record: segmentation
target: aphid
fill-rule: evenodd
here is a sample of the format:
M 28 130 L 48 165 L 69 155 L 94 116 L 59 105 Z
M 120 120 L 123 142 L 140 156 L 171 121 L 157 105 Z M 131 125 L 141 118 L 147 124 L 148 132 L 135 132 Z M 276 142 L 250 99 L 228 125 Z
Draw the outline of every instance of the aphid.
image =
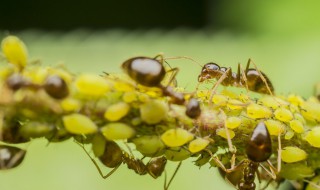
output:
M 158 55 L 154 58 L 144 57 L 143 56 L 131 58 L 125 61 L 122 65 L 123 70 L 134 80 L 138 83 L 144 86 L 151 87 L 157 87 L 161 89 L 164 95 L 170 97 L 172 103 L 180 105 L 186 105 L 187 107 L 186 115 L 192 118 L 196 118 L 201 114 L 200 106 L 196 99 L 192 98 L 187 103 L 185 99 L 184 94 L 176 92 L 173 89 L 170 85 L 174 80 L 179 70 L 178 68 L 173 68 L 167 72 L 163 65 L 164 59 L 162 55 Z M 168 72 L 173 72 L 172 76 L 167 86 L 163 86 L 161 83 Z
M 26 151 L 19 148 L 6 145 L 0 145 L 0 170 L 4 170 L 13 168 L 19 165 L 23 161 Z
M 269 78 L 262 72 L 257 69 L 249 68 L 250 64 L 254 62 L 249 58 L 245 71 L 242 70 L 240 64 L 238 64 L 238 69 L 237 73 L 232 72 L 231 68 L 221 67 L 217 64 L 211 62 L 204 65 L 198 78 L 199 83 L 210 79 L 214 79 L 218 80 L 215 86 L 220 83 L 225 86 L 246 87 L 248 90 L 264 94 L 273 94 L 274 90 L 273 86 Z

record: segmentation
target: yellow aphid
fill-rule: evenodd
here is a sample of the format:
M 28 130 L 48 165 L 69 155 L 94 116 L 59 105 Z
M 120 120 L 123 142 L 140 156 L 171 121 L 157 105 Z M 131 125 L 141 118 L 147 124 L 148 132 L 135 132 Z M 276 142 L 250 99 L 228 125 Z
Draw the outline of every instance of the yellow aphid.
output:
M 126 92 L 134 91 L 135 87 L 133 85 L 123 81 L 118 81 L 114 83 L 114 87 L 117 91 L 121 91 Z
M 303 133 L 304 131 L 304 127 L 301 121 L 295 119 L 291 121 L 290 120 L 290 125 L 291 129 L 297 133 Z
M 213 94 L 212 101 L 215 105 L 222 106 L 226 106 L 228 101 L 228 97 L 223 95 L 217 94 L 215 94 L 214 96 Z
M 91 134 L 97 132 L 97 128 L 98 129 L 96 125 L 91 119 L 84 115 L 76 113 L 68 115 L 67 115 L 62 118 L 64 126 L 69 133 L 82 135 Z
M 255 119 L 266 118 L 270 118 L 272 115 L 272 111 L 268 108 L 264 106 L 256 104 L 257 103 L 251 103 L 247 108 L 247 114 L 250 118 Z
M 196 153 L 201 151 L 207 147 L 210 142 L 209 140 L 201 138 L 198 138 L 190 142 L 188 148 L 191 153 Z
M 124 102 L 129 103 L 131 103 L 138 100 L 138 98 L 137 93 L 133 91 L 128 91 L 130 92 L 126 92 L 124 93 L 122 98 Z
M 163 102 L 164 101 L 156 100 L 151 100 L 141 105 L 140 108 L 141 119 L 148 124 L 154 124 L 158 123 L 162 120 L 166 118 L 168 110 L 168 105 Z
M 223 89 L 221 92 L 221 94 L 233 99 L 236 99 L 238 96 L 236 93 L 226 89 Z
M 277 97 L 271 96 L 262 96 L 264 97 L 260 98 L 258 102 L 263 105 L 269 108 L 276 109 L 281 106 L 285 106 L 289 105 L 289 103 Z
M 76 99 L 70 98 L 65 98 L 67 99 L 63 99 L 60 103 L 61 106 L 64 111 L 69 112 L 76 111 L 80 110 L 81 106 L 81 102 Z
M 310 130 L 312 131 L 309 131 L 305 137 L 305 139 L 311 146 L 315 147 L 320 148 L 320 127 L 315 127 Z
M 136 149 L 142 154 L 145 156 L 151 156 L 153 157 L 158 155 L 159 154 L 163 153 L 163 151 L 165 147 L 164 143 L 161 141 L 160 137 L 156 135 L 151 135 L 153 136 L 143 136 L 136 138 L 132 139 L 132 142 L 136 145 Z
M 287 131 L 284 138 L 287 140 L 289 140 L 293 137 L 295 133 L 291 130 L 287 130 Z
M 267 127 L 268 130 L 271 136 L 272 135 L 279 136 L 277 135 L 281 134 L 285 132 L 285 125 L 279 121 L 270 119 L 265 121 L 264 122 Z
M 25 70 L 23 73 L 23 75 L 32 81 L 33 83 L 38 84 L 40 85 L 44 83 L 48 75 L 48 69 L 46 68 L 36 68 L 38 69 L 34 69 L 30 71 L 29 70 Z
M 166 146 L 171 147 L 178 147 L 183 145 L 190 141 L 194 138 L 193 134 L 184 129 L 180 128 L 176 128 L 174 129 L 170 129 L 166 131 L 166 132 L 161 135 L 161 140 L 163 141 Z
M 299 106 L 302 104 L 303 104 L 304 100 L 302 97 L 297 95 L 292 94 L 287 97 L 289 98 L 287 98 L 290 103 L 294 105 Z
M 106 139 L 102 134 L 98 133 L 96 134 L 95 135 L 92 140 L 92 150 L 95 156 L 98 157 L 102 156 L 105 150 L 106 140 Z
M 307 101 L 309 102 L 304 102 L 301 106 L 301 113 L 307 121 L 308 120 L 314 122 L 319 122 L 320 120 L 320 104 L 318 103 L 311 102 Z
M 298 113 L 295 113 L 294 116 L 295 119 L 298 120 L 304 125 L 306 124 L 306 121 L 302 115 Z
M 104 126 L 100 129 L 102 134 L 106 137 L 107 140 L 124 140 L 132 137 L 135 135 L 135 131 L 133 128 L 126 124 L 124 123 L 117 122 L 113 123 L 109 123 Z
M 210 97 L 207 96 L 210 96 L 210 91 L 206 90 L 200 90 L 196 91 L 196 97 L 202 100 L 206 100 Z
M 117 121 L 119 120 L 128 114 L 130 107 L 127 103 L 121 102 L 114 104 L 108 107 L 104 114 L 104 118 L 110 121 Z
M 239 117 L 228 117 L 226 120 L 225 124 L 227 128 L 232 129 L 234 129 L 240 126 L 242 121 Z
M 4 54 L 8 62 L 9 62 L 17 66 L 18 66 L 19 69 L 23 69 L 26 66 L 28 58 L 28 54 L 27 49 L 24 43 L 20 39 L 15 36 L 8 36 L 2 40 L 1 46 L 3 54 Z
M 283 148 L 283 150 L 281 152 L 281 157 L 282 161 L 286 162 L 287 163 L 291 163 L 301 161 L 306 159 L 307 157 L 307 153 L 303 150 L 297 147 L 288 146 L 288 147 Z
M 277 119 L 284 122 L 288 122 L 292 120 L 293 119 L 293 115 L 291 111 L 285 108 L 279 108 L 275 110 L 274 114 L 276 119 Z
M 173 161 L 181 161 L 186 159 L 190 157 L 191 155 L 191 154 L 188 150 L 184 148 L 177 147 L 175 148 L 167 149 L 164 154 L 165 154 L 165 156 L 168 160 Z
M 236 99 L 230 99 L 227 103 L 227 107 L 232 110 L 242 110 L 244 108 L 245 104 L 242 102 Z
M 226 139 L 228 139 L 227 136 L 227 134 L 225 128 L 220 128 L 216 130 L 216 134 Z M 227 129 L 230 136 L 230 139 L 234 138 L 235 134 L 234 131 L 233 131 L 229 129 Z
M 76 87 L 79 92 L 80 93 L 85 96 L 98 97 L 105 95 L 105 93 L 109 91 L 110 89 L 110 84 L 103 78 L 99 76 L 91 74 L 83 74 L 79 76 L 78 76 L 75 82 Z
M 248 102 L 250 100 L 250 96 L 246 95 L 248 94 L 241 93 L 238 98 L 239 98 L 240 101 L 244 102 Z

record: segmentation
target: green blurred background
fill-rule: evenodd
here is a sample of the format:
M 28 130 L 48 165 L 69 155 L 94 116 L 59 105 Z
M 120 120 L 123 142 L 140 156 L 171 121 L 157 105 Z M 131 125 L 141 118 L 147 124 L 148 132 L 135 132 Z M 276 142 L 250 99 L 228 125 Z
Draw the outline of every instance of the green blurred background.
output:
M 248 58 L 252 58 L 259 68 L 265 72 L 274 84 L 277 94 L 297 93 L 305 97 L 312 96 L 314 84 L 320 81 L 319 73 L 320 69 L 320 2 L 316 0 L 301 1 L 297 0 L 265 1 L 244 0 L 218 1 L 201 0 L 155 1 L 142 0 L 136 1 L 81 1 L 18 1 L 3 2 L 0 14 L 0 38 L 10 34 L 18 35 L 26 42 L 32 59 L 40 59 L 44 64 L 53 66 L 62 63 L 74 73 L 90 72 L 99 74 L 103 72 L 116 73 L 121 72 L 119 66 L 125 59 L 138 55 L 153 56 L 162 51 L 167 56 L 189 56 L 203 64 L 212 61 L 224 66 L 230 66 L 236 70 L 238 62 L 245 64 Z M 155 181 L 149 176 L 138 176 L 123 165 L 115 174 L 105 180 L 100 177 L 96 169 L 84 152 L 72 141 L 48 144 L 42 138 L 21 146 L 28 149 L 27 155 L 22 165 L 18 169 L 0 172 L 0 189 L 5 190 L 67 190 L 71 189 L 84 190 L 90 189 L 101 190 L 115 189 L 126 190 L 163 189 L 163 177 Z M 171 187 L 172 190 L 212 189 L 233 189 L 220 178 L 215 169 L 209 169 L 208 164 L 199 170 L 192 164 L 193 158 L 184 162 Z M 169 65 L 181 68 L 178 77 L 179 86 L 194 90 L 201 67 L 188 60 L 172 60 Z M 171 175 L 177 163 L 169 163 L 168 175 Z M 110 170 L 104 168 L 105 174 Z

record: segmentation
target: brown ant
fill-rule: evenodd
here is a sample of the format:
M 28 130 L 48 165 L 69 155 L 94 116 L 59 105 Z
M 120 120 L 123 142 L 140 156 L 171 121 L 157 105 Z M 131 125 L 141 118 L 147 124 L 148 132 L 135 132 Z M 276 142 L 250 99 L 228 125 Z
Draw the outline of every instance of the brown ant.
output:
M 0 170 L 10 169 L 15 167 L 19 165 L 23 160 L 25 156 L 26 152 L 26 151 L 16 147 L 5 145 L 0 145 Z
M 135 158 L 127 153 L 127 152 L 121 149 L 118 144 L 113 141 L 105 141 L 104 151 L 102 155 L 98 156 L 98 159 L 106 166 L 110 168 L 114 168 L 107 174 L 105 176 L 97 163 L 91 156 L 87 150 L 85 149 L 84 145 L 77 141 L 75 141 L 85 152 L 89 157 L 96 167 L 101 177 L 105 179 L 112 175 L 118 168 L 122 163 L 126 164 L 128 168 L 134 171 L 139 175 L 144 175 L 148 174 L 155 179 L 161 176 L 164 171 L 167 161 L 167 159 L 163 156 L 151 158 L 147 164 L 146 164 L 140 159 Z M 167 190 L 174 177 L 178 169 L 177 167 L 175 172 L 172 176 L 168 184 L 165 179 L 164 189 Z M 178 167 L 180 167 L 180 163 Z
M 272 179 L 276 179 L 275 170 L 276 170 L 271 164 L 268 160 L 272 154 L 272 142 L 267 128 L 264 122 L 259 122 L 253 131 L 251 137 L 248 142 L 246 147 L 246 151 L 247 159 L 242 160 L 238 165 L 234 166 L 233 162 L 230 169 L 226 169 L 220 160 L 216 157 L 213 158 L 214 160 L 222 170 L 221 173 L 224 173 L 225 178 L 229 181 L 240 190 L 255 190 L 256 186 L 255 182 L 255 174 L 259 177 L 259 173 L 258 169 L 260 165 L 268 174 Z M 270 167 L 271 171 L 267 170 L 261 163 L 266 161 Z M 277 171 L 280 171 L 279 167 Z
M 197 118 L 201 114 L 200 105 L 197 99 L 191 98 L 187 104 L 183 93 L 175 92 L 170 85 L 174 80 L 179 70 L 178 68 L 173 68 L 168 71 L 166 71 L 163 65 L 164 59 L 161 54 L 153 58 L 145 57 L 141 56 L 139 57 L 134 57 L 129 59 L 125 61 L 122 65 L 123 70 L 134 80 L 138 83 L 144 86 L 151 87 L 157 87 L 161 89 L 164 95 L 170 97 L 172 103 L 180 105 L 186 105 L 187 108 L 186 115 L 191 118 Z M 172 76 L 167 86 L 163 86 L 161 83 L 168 72 L 173 72 Z
M 246 69 L 243 71 L 239 62 L 238 69 L 237 73 L 232 72 L 231 67 L 227 68 L 225 67 L 221 67 L 217 64 L 212 62 L 208 63 L 203 66 L 200 74 L 198 77 L 198 82 L 200 83 L 210 79 L 214 79 L 218 80 L 216 84 L 213 88 L 216 88 L 219 83 L 225 86 L 245 87 L 249 90 L 254 92 L 273 95 L 274 89 L 272 84 L 269 78 L 262 72 L 258 70 L 256 66 L 251 59 L 249 59 L 246 66 Z M 255 69 L 249 67 L 251 62 L 255 65 Z

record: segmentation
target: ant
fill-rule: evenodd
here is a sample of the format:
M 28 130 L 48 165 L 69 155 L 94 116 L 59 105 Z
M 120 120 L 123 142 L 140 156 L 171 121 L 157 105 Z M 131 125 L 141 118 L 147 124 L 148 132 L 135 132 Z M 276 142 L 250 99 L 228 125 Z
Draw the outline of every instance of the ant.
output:
M 138 83 L 144 86 L 151 87 L 159 87 L 162 91 L 163 95 L 170 97 L 172 103 L 180 105 L 186 105 L 187 108 L 186 115 L 191 118 L 197 118 L 201 114 L 200 105 L 197 99 L 191 98 L 187 103 L 183 93 L 175 92 L 170 85 L 174 80 L 179 70 L 178 68 L 173 68 L 168 71 L 166 71 L 163 65 L 164 60 L 163 55 L 159 54 L 153 58 L 145 57 L 144 56 L 136 57 L 131 58 L 125 61 L 122 65 L 123 70 L 134 80 Z M 163 86 L 161 83 L 168 72 L 173 72 L 171 79 L 169 81 L 167 86 Z
M 217 64 L 212 62 L 208 63 L 203 66 L 200 74 L 198 77 L 198 82 L 200 83 L 210 79 L 214 79 L 218 80 L 216 84 L 213 88 L 213 93 L 217 85 L 221 83 L 224 87 L 225 86 L 246 87 L 246 89 L 254 92 L 273 95 L 274 91 L 273 85 L 268 77 L 263 72 L 259 71 L 253 61 L 250 58 L 247 63 L 246 68 L 244 72 L 239 62 L 238 67 L 237 73 L 233 72 L 232 71 L 231 67 L 227 68 L 225 67 L 221 67 Z M 249 68 L 251 63 L 255 65 L 255 69 Z
M 26 151 L 16 147 L 5 145 L 0 145 L 0 170 L 10 169 L 20 165 L 24 158 L 26 153 Z
M 259 173 L 258 169 L 260 165 L 268 174 L 272 179 L 276 179 L 275 169 L 272 165 L 268 160 L 272 154 L 272 143 L 270 135 L 266 126 L 263 122 L 259 122 L 253 131 L 252 135 L 248 142 L 246 147 L 246 151 L 247 159 L 242 160 L 239 164 L 235 166 L 232 162 L 230 169 L 226 169 L 220 160 L 216 157 L 213 158 L 214 160 L 222 170 L 221 173 L 225 173 L 224 177 L 240 190 L 255 190 L 256 186 L 255 182 L 255 173 L 259 178 Z M 266 162 L 270 166 L 271 172 L 261 163 Z M 234 162 L 235 158 L 233 155 L 233 161 Z M 280 171 L 280 168 L 277 169 Z M 279 163 L 279 156 L 278 161 Z
M 64 79 L 57 75 L 54 75 L 48 76 L 44 84 L 42 85 L 37 84 L 33 84 L 31 81 L 26 78 L 24 78 L 21 74 L 15 73 L 11 75 L 6 79 L 6 84 L 11 90 L 16 91 L 23 87 L 31 89 L 36 90 L 43 88 L 46 92 L 49 95 L 53 98 L 58 99 L 62 99 L 68 96 L 69 94 L 69 90 L 67 85 Z
M 87 150 L 85 149 L 84 145 L 79 142 L 75 141 L 85 152 L 89 157 L 96 167 L 101 177 L 105 179 L 112 175 L 118 168 L 122 163 L 126 164 L 128 168 L 132 170 L 136 173 L 140 175 L 144 175 L 148 174 L 155 179 L 161 176 L 164 171 L 167 161 L 167 159 L 163 156 L 151 158 L 149 162 L 146 165 L 141 159 L 137 159 L 130 155 L 119 147 L 119 145 L 113 141 L 105 141 L 105 145 L 103 154 L 98 157 L 101 162 L 106 166 L 110 168 L 113 168 L 108 174 L 104 175 L 101 170 L 97 163 L 91 156 Z M 178 167 L 175 172 L 172 176 L 168 185 L 165 178 L 164 189 L 167 190 L 170 184 L 175 176 L 176 173 L 178 169 Z

